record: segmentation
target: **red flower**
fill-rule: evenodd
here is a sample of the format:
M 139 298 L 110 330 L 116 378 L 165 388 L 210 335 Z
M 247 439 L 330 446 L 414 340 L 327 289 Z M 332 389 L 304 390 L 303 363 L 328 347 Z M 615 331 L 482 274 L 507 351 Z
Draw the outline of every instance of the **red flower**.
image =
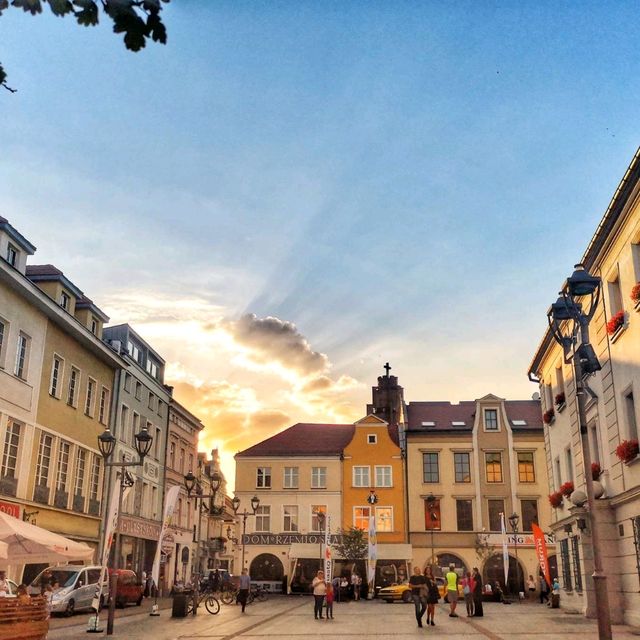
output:
M 555 397 L 555 404 L 557 405 L 561 405 L 565 403 L 565 393 L 563 392 L 559 392 Z
M 554 418 L 555 412 L 553 408 L 549 408 L 543 415 L 543 422 L 546 424 L 550 424 Z
M 572 481 L 568 481 L 561 485 L 560 489 L 560 493 L 568 498 L 573 493 L 574 489 L 574 484 Z
M 620 311 L 611 317 L 607 324 L 607 331 L 609 335 L 613 335 L 624 323 L 625 319 L 625 315 L 624 311 Z
M 640 302 L 640 282 L 638 282 L 632 289 L 631 294 L 631 298 L 635 303 Z
M 592 462 L 591 466 L 592 474 L 592 479 L 595 481 L 599 480 L 599 478 L 602 474 L 602 470 L 600 464 L 597 462 Z
M 619 459 L 624 462 L 627 463 L 631 461 L 636 458 L 640 451 L 639 441 L 636 439 L 622 441 L 619 445 L 616 450 L 616 454 Z
M 558 491 L 551 494 L 548 497 L 550 503 L 553 508 L 557 508 L 561 506 L 563 502 L 563 497 L 562 493 Z

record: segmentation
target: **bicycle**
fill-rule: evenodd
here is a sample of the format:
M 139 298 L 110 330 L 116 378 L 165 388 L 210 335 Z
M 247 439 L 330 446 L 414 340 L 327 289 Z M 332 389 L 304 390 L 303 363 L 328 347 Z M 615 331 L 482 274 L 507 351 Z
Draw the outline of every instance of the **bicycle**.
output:
M 209 614 L 214 615 L 220 611 L 220 603 L 211 591 L 206 591 L 200 595 L 198 602 L 198 608 L 204 602 L 205 607 Z M 190 598 L 187 603 L 187 614 L 189 615 L 193 614 L 193 598 Z

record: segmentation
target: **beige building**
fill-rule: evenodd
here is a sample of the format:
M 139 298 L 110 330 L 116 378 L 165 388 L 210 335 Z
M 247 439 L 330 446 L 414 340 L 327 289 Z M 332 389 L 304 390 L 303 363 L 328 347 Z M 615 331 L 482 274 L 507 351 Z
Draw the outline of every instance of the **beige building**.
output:
M 627 442 L 632 453 L 637 451 L 640 387 L 640 302 L 633 290 L 640 280 L 640 152 L 637 151 L 581 260 L 586 270 L 603 278 L 603 296 L 590 327 L 591 342 L 603 369 L 588 379 L 587 419 L 592 459 L 599 463 L 602 473 L 599 480 L 605 492 L 596 502 L 595 516 L 600 524 L 604 571 L 607 577 L 612 621 L 640 626 L 640 457 L 632 455 L 625 460 L 619 458 L 616 451 L 621 443 Z M 577 416 L 575 384 L 571 365 L 564 364 L 561 350 L 547 331 L 535 354 L 528 373 L 540 379 L 540 391 L 547 424 L 545 430 L 548 472 L 556 492 L 565 482 L 573 482 L 576 489 L 584 489 L 585 472 Z M 590 618 L 596 615 L 592 578 L 593 568 L 590 531 L 587 514 L 565 497 L 561 505 L 553 510 L 551 526 L 557 536 L 563 608 L 585 612 Z M 555 290 L 549 290 L 549 300 L 553 303 Z M 572 272 L 571 264 L 567 262 L 567 271 Z
M 501 513 L 507 518 L 514 512 L 519 516 L 518 534 L 509 536 L 510 571 L 508 588 L 514 594 L 518 583 L 520 592 L 528 575 L 539 575 L 530 525 L 536 523 L 547 532 L 549 521 L 548 486 L 540 403 L 536 401 L 508 401 L 490 394 L 480 399 L 453 404 L 446 402 L 412 402 L 407 405 L 408 422 L 406 431 L 408 482 L 409 540 L 413 549 L 413 564 L 422 568 L 432 562 L 442 570 L 453 562 L 459 570 L 469 570 L 475 566 L 479 568 L 485 581 L 504 583 L 502 554 Z

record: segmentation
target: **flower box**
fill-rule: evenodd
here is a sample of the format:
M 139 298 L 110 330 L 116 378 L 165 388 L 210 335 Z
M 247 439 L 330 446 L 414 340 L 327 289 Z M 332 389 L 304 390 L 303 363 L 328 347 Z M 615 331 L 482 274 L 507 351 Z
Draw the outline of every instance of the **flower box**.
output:
M 592 462 L 591 466 L 592 476 L 593 481 L 598 481 L 603 472 L 601 466 L 598 462 Z
M 619 311 L 611 317 L 607 324 L 607 331 L 608 335 L 613 337 L 624 326 L 625 320 L 625 311 Z
M 568 481 L 564 483 L 563 483 L 560 488 L 560 493 L 567 498 L 571 496 L 571 495 L 574 491 L 574 484 L 572 481 Z
M 558 508 L 562 506 L 563 502 L 563 495 L 560 491 L 556 491 L 558 492 L 551 493 L 548 497 L 550 504 L 553 508 Z
M 620 443 L 616 449 L 616 455 L 621 461 L 627 464 L 634 460 L 638 455 L 640 451 L 639 443 L 637 439 L 633 439 L 629 440 L 625 440 Z
M 635 309 L 638 310 L 640 307 L 640 282 L 637 282 L 632 289 L 631 294 L 630 296 L 634 304 Z
M 543 422 L 548 425 L 552 424 L 555 419 L 555 412 L 553 408 L 549 408 L 543 415 Z
M 558 411 L 558 412 L 562 412 L 566 405 L 566 397 L 564 392 L 561 392 L 555 395 L 555 406 Z

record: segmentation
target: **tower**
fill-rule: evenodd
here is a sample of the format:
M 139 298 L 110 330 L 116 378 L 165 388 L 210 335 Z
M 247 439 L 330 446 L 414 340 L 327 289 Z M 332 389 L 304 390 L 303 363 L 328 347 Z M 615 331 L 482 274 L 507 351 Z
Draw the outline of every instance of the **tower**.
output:
M 372 403 L 367 406 L 367 413 L 371 413 L 391 424 L 399 425 L 403 423 L 405 419 L 403 387 L 399 385 L 397 376 L 390 376 L 391 367 L 388 362 L 384 365 L 385 375 L 379 376 L 377 386 L 372 387 Z

